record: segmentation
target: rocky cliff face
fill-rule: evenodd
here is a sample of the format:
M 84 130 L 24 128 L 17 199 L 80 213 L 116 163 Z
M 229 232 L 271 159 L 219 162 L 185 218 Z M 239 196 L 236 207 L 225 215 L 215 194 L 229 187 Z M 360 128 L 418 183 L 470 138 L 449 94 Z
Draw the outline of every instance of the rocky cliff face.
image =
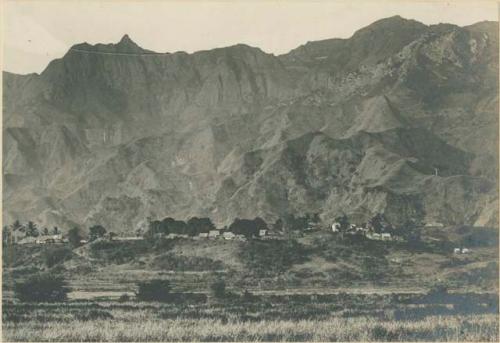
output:
M 229 224 L 235 217 L 246 218 L 260 216 L 269 221 L 291 214 L 318 213 L 327 222 L 343 211 L 360 222 L 382 211 L 396 224 L 410 217 L 449 224 L 497 225 L 498 59 L 498 23 L 482 22 L 465 28 L 447 24 L 430 26 L 396 17 L 377 21 L 348 38 L 307 43 L 285 55 L 275 56 L 245 45 L 192 53 L 159 54 L 140 48 L 126 35 L 118 44 L 74 45 L 63 58 L 51 62 L 42 74 L 21 76 L 4 72 L 3 211 L 5 223 L 18 218 L 61 227 L 99 223 L 115 231 L 131 231 L 145 223 L 145 218 L 208 216 L 219 224 Z

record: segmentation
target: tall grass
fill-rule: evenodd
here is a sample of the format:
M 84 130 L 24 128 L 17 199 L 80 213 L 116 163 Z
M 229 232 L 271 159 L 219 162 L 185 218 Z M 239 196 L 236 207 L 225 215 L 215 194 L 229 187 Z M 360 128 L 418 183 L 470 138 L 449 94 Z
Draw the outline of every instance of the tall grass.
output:
M 129 302 L 119 303 L 110 301 L 97 303 L 74 302 L 57 304 L 4 304 L 3 323 L 3 341 L 498 341 L 498 318 L 497 313 L 437 315 L 399 320 L 393 315 L 396 309 L 389 307 L 348 310 L 337 304 L 320 303 L 302 306 L 302 310 L 287 304 L 210 304 L 168 304 Z
M 8 323 L 4 325 L 4 340 L 9 341 L 180 341 L 498 341 L 498 321 L 495 315 L 484 315 L 469 317 L 431 317 L 417 321 L 379 321 L 372 318 L 341 318 L 333 317 L 326 320 L 302 320 L 298 321 L 276 320 L 267 320 L 256 322 L 229 322 L 207 319 L 153 319 L 141 312 L 116 320 L 75 320 L 68 322 L 42 322 L 33 320 L 21 323 Z

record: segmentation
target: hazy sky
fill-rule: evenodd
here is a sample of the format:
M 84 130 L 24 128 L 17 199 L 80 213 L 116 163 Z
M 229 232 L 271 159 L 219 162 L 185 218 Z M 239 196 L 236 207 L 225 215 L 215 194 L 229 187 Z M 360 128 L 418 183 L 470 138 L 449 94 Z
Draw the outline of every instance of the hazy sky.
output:
M 495 2 L 468 1 L 456 2 L 421 2 L 385 1 L 357 2 L 319 1 L 311 2 L 287 1 L 240 1 L 222 2 L 170 1 L 166 2 L 100 1 L 14 1 L 8 0 L 3 2 L 3 14 L 4 70 L 19 73 L 41 72 L 52 59 L 61 57 L 74 44 L 86 41 L 91 44 L 117 42 L 126 32 L 140 46 L 157 52 L 196 51 L 242 43 L 258 47 L 267 52 L 277 54 L 284 53 L 308 41 L 337 37 L 346 39 L 357 30 L 381 18 L 397 15 L 418 20 L 426 24 L 444 22 L 466 25 L 485 20 L 497 20 L 498 10 Z

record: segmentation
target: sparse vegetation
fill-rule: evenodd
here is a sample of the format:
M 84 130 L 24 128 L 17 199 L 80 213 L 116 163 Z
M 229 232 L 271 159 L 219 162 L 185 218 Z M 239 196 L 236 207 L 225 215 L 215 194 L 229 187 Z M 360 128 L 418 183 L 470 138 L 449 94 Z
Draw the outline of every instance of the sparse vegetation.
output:
M 144 301 L 152 301 L 165 302 L 170 299 L 170 292 L 172 288 L 168 280 L 163 280 L 158 279 L 154 280 L 138 283 L 138 290 L 136 294 L 137 299 Z
M 123 242 L 102 240 L 102 241 L 93 242 L 90 246 L 90 252 L 92 257 L 102 262 L 102 263 L 121 264 L 133 261 L 136 256 L 146 252 L 150 249 L 150 245 L 146 242 L 140 241 Z
M 70 248 L 66 247 L 58 247 L 54 249 L 46 249 L 43 254 L 44 256 L 44 260 L 47 267 L 50 268 L 56 265 L 72 258 L 72 254 L 73 254 Z
M 51 274 L 40 274 L 31 277 L 24 281 L 15 284 L 14 291 L 16 298 L 23 302 L 53 302 L 66 300 L 69 289 L 65 281 L 59 276 L 55 276 Z
M 153 267 L 162 270 L 192 271 L 206 271 L 219 270 L 223 269 L 223 265 L 221 261 L 216 261 L 212 259 L 204 257 L 188 256 L 180 257 L 170 253 L 166 253 L 155 258 L 152 264 Z
M 283 272 L 296 263 L 304 262 L 307 257 L 307 251 L 301 244 L 294 240 L 272 240 L 268 241 L 250 241 L 241 249 L 240 258 L 250 270 L 260 275 L 265 275 Z
M 218 280 L 217 280 L 213 283 L 212 284 L 210 288 L 212 293 L 215 298 L 223 298 L 226 294 L 226 284 L 224 280 L 220 279 Z

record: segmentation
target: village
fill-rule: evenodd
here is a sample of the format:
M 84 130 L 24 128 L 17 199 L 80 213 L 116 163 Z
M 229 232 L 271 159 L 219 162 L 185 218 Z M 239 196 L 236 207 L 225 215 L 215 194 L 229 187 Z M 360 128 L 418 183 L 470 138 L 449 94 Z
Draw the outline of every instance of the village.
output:
M 336 217 L 333 223 L 326 225 L 308 216 L 304 217 L 310 220 L 301 220 L 301 230 L 288 231 L 283 228 L 283 224 L 280 219 L 269 228 L 265 221 L 260 218 L 250 219 L 237 219 L 228 227 L 216 228 L 209 218 L 199 218 L 195 217 L 186 222 L 180 221 L 170 218 L 159 221 L 148 220 L 147 229 L 139 228 L 134 235 L 119 235 L 113 232 L 107 232 L 102 225 L 95 225 L 89 228 L 89 233 L 86 237 L 79 228 L 72 228 L 65 235 L 56 226 L 50 231 L 46 228 L 38 230 L 37 225 L 30 221 L 24 226 L 17 221 L 10 226 L 5 226 L 3 232 L 3 244 L 33 245 L 54 244 L 70 244 L 75 247 L 83 245 L 97 240 L 118 241 L 135 241 L 149 239 L 165 239 L 169 240 L 188 239 L 196 241 L 203 240 L 220 240 L 244 242 L 250 240 L 283 240 L 290 236 L 305 235 L 315 231 L 326 231 L 342 240 L 346 236 L 361 237 L 371 240 L 400 242 L 420 240 L 419 231 L 413 223 L 409 223 L 406 229 L 396 229 L 390 225 L 382 214 L 378 214 L 366 223 L 358 224 L 350 223 L 346 215 Z M 466 247 L 454 247 L 453 254 L 468 254 L 472 251 Z M 442 227 L 441 223 L 427 223 L 425 227 Z

